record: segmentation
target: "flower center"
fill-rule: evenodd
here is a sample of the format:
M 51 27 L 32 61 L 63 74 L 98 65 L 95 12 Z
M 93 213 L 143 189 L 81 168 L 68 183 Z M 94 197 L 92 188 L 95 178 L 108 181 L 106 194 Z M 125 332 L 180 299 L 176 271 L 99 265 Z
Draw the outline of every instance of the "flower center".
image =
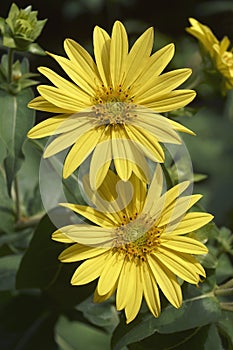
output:
M 93 98 L 93 102 L 94 106 L 92 107 L 95 117 L 98 121 L 100 125 L 107 124 L 123 124 L 131 120 L 136 117 L 135 111 L 136 105 L 133 104 L 133 97 L 129 95 L 130 88 L 123 91 L 120 84 L 115 90 L 111 86 L 106 88 L 103 84 L 100 88 L 97 89 L 95 98 Z
M 224 63 L 228 66 L 233 68 L 233 53 L 231 52 L 225 51 L 222 57 Z
M 113 249 L 113 251 L 120 254 L 124 254 L 130 261 L 134 261 L 136 263 L 145 262 L 147 259 L 147 255 L 157 250 L 157 249 L 160 244 L 160 238 L 162 230 L 154 225 L 150 226 L 143 218 L 137 218 L 137 212 L 135 215 L 127 220 L 125 216 L 121 226 L 117 228 L 117 237 Z

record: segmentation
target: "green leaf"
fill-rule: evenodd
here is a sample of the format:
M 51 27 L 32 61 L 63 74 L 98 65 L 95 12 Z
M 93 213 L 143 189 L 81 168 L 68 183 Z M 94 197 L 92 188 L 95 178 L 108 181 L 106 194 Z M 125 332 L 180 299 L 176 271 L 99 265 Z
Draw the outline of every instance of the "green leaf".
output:
M 233 349 L 233 331 L 232 333 L 233 327 L 233 313 L 231 312 L 223 311 L 223 315 L 221 319 L 219 320 L 217 324 L 219 328 L 221 333 L 223 333 L 223 337 L 224 336 L 228 338 L 229 345 L 228 349 L 231 350 Z
M 149 337 L 138 343 L 134 343 L 128 347 L 131 350 L 154 350 L 154 344 L 156 344 L 156 350 L 172 349 L 179 350 L 193 350 L 200 349 L 211 350 L 215 349 L 212 344 L 212 348 L 210 347 L 212 340 L 219 346 L 215 348 L 219 350 L 222 350 L 220 338 L 214 325 L 200 327 L 186 331 L 169 334 L 164 334 L 156 333 L 150 337 Z M 215 341 L 217 337 L 217 342 Z M 213 339 L 210 337 L 213 336 Z
M 91 298 L 89 297 L 76 307 L 76 309 L 82 311 L 85 318 L 89 320 L 92 324 L 99 326 L 103 328 L 110 333 L 112 333 L 113 329 L 116 327 L 119 322 L 118 312 L 117 312 L 115 307 L 112 302 L 112 300 L 109 300 L 103 303 L 93 303 L 92 296 Z
M 52 241 L 51 237 L 51 233 L 56 229 L 53 225 L 48 216 L 47 215 L 42 218 L 36 229 L 27 251 L 23 257 L 17 276 L 16 286 L 18 289 L 35 288 L 45 289 L 50 283 L 53 278 L 56 274 L 60 264 L 57 257 L 61 250 L 61 245 L 58 243 Z
M 46 55 L 46 52 L 36 43 L 33 43 L 29 44 L 29 45 L 27 49 L 29 53 L 30 51 L 30 53 L 44 56 Z
M 217 238 L 217 239 L 221 246 L 220 249 L 222 248 L 222 250 L 226 252 L 230 252 L 232 247 L 233 240 L 233 236 L 231 230 L 225 227 L 223 227 L 219 230 L 219 234 Z
M 228 279 L 233 277 L 233 266 L 231 260 L 227 254 L 221 254 L 219 258 L 218 259 L 218 264 L 216 270 L 216 276 L 217 284 L 219 284 L 227 280 Z
M 0 103 L 1 107 L 0 122 L 0 136 L 4 143 L 6 148 L 7 154 L 4 160 L 4 166 L 7 180 L 8 192 L 11 193 L 11 186 L 16 174 L 20 167 L 23 159 L 23 155 L 22 148 L 24 142 L 28 131 L 34 124 L 35 112 L 27 107 L 27 103 L 33 98 L 32 90 L 28 89 L 24 89 L 16 96 L 11 95 L 4 91 L 0 91 Z
M 0 257 L 0 278 L 1 282 L 0 287 L 0 291 L 10 290 L 14 290 L 15 288 L 15 281 L 16 273 L 18 269 L 22 256 L 23 255 L 7 255 L 9 256 Z
M 39 171 L 40 163 L 42 155 L 42 150 L 37 146 L 33 140 L 27 139 L 23 146 L 23 152 L 25 156 L 25 159 L 17 175 L 20 198 L 24 206 L 22 210 L 27 218 L 38 213 L 44 211 L 42 203 L 40 194 L 39 181 Z
M 193 178 L 194 182 L 199 182 L 205 180 L 208 176 L 206 174 L 194 173 L 194 174 Z
M 191 232 L 190 237 L 192 237 L 197 239 L 200 241 L 205 241 L 206 239 L 210 240 L 212 239 L 216 239 L 219 235 L 219 230 L 215 223 L 213 222 L 211 222 L 209 223 L 203 227 L 195 231 L 193 234 Z M 200 208 L 198 208 L 198 211 L 200 211 Z
M 208 254 L 203 257 L 202 256 L 199 260 L 204 267 L 206 268 L 210 268 L 215 269 L 217 267 L 218 263 L 217 257 L 210 251 L 209 250 Z
M 212 349 L 224 350 L 224 348 L 222 346 L 221 338 L 220 337 L 217 328 L 215 324 L 212 324 L 209 329 L 208 334 L 206 341 L 204 345 L 204 350 L 214 350 Z
M 26 231 L 20 231 L 20 232 L 4 234 L 0 236 L 0 247 L 6 244 L 13 244 L 19 241 L 24 241 L 30 234 L 28 230 L 24 230 Z
M 97 330 L 93 327 L 90 327 L 79 322 L 70 322 L 66 317 L 61 316 L 58 321 L 55 328 L 56 333 L 55 338 L 60 350 L 81 350 L 85 349 L 106 350 L 110 350 L 110 335 L 108 335 L 103 332 Z
M 16 288 L 20 289 L 37 288 L 43 290 L 57 304 L 59 308 L 65 308 L 76 305 L 88 297 L 93 291 L 96 283 L 91 283 L 84 286 L 73 286 L 70 284 L 70 280 L 75 270 L 79 265 L 75 263 L 63 264 L 58 259 L 58 255 L 67 247 L 62 243 L 55 242 L 51 238 L 52 233 L 57 229 L 50 220 L 49 216 L 45 215 L 38 225 L 28 248 L 21 262 L 17 275 L 16 284 Z M 64 225 L 69 224 L 64 208 L 58 208 L 53 212 L 52 217 L 56 214 Z
M 197 327 L 201 327 L 213 323 L 220 319 L 221 315 L 221 310 L 217 299 L 213 297 L 204 297 L 200 296 L 195 298 L 183 301 L 183 306 L 179 309 L 175 309 L 170 305 L 164 309 L 159 318 L 155 318 L 150 314 L 140 314 L 133 323 L 126 325 L 123 319 L 114 332 L 112 340 L 112 349 L 119 350 L 124 346 L 141 340 L 157 332 L 167 334 L 188 330 Z
M 6 147 L 0 135 L 0 218 L 1 216 L 0 225 L 0 232 L 12 232 L 13 230 L 15 216 L 14 211 L 13 205 L 13 201 L 9 196 L 8 192 L 7 191 L 7 186 L 6 182 L 5 173 L 2 165 L 3 161 L 6 156 Z

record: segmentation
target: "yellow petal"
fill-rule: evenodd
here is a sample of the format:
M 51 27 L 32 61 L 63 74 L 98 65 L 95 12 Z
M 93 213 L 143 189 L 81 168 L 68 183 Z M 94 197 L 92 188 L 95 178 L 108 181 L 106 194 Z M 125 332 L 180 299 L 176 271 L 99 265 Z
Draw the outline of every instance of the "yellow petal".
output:
M 188 181 L 182 181 L 184 182 L 178 184 L 174 186 L 162 195 L 158 201 L 156 207 L 158 207 L 159 210 L 158 210 L 161 215 L 161 211 L 166 219 L 166 215 L 167 211 L 170 215 L 169 207 L 173 209 L 172 204 L 177 201 L 177 198 L 187 189 L 190 184 L 190 182 Z M 160 215 L 160 221 L 163 222 L 163 217 L 164 216 Z M 154 212 L 156 213 L 156 208 L 154 208 Z M 184 212 L 180 214 L 182 215 Z
M 76 67 L 77 70 L 79 73 L 81 68 L 85 73 L 85 76 L 89 77 L 90 80 L 94 78 L 96 84 L 101 84 L 101 82 L 96 65 L 93 59 L 89 53 L 79 44 L 73 40 L 71 39 L 66 39 L 64 42 L 64 47 L 67 54 L 69 58 Z M 91 84 L 93 83 L 93 79 L 92 81 Z
M 131 289 L 131 293 L 129 295 L 128 301 L 125 307 L 126 322 L 127 324 L 134 320 L 138 313 L 140 309 L 142 300 L 143 292 L 143 283 L 141 277 L 139 266 L 138 267 L 135 263 L 131 263 L 131 271 L 129 280 L 129 284 Z
M 134 155 L 134 157 L 137 161 L 136 162 L 132 162 L 131 167 L 132 165 L 132 171 L 142 182 L 149 183 L 151 182 L 151 176 L 149 166 L 147 161 L 144 155 L 138 150 L 134 144 L 133 145 L 131 144 L 132 151 Z
M 107 32 L 101 28 L 97 26 L 96 26 L 93 33 L 94 53 L 98 70 L 102 80 L 105 86 L 109 86 L 110 82 L 110 64 L 109 66 L 110 58 L 110 44 L 111 40 Z
M 55 59 L 70 78 L 74 81 L 77 86 L 83 89 L 79 91 L 80 95 L 82 91 L 82 95 L 88 102 L 88 97 L 90 96 L 94 96 L 96 87 L 95 82 L 98 78 L 99 77 L 93 76 L 94 75 L 89 76 L 89 72 L 85 70 L 85 67 L 73 63 L 68 59 L 64 57 L 49 53 L 50 56 Z
M 73 112 L 74 111 L 70 110 L 68 104 L 67 107 L 64 109 L 58 107 L 41 96 L 39 96 L 35 98 L 28 103 L 28 107 L 34 109 L 42 111 L 50 112 L 55 113 L 72 114 Z
M 157 284 L 150 270 L 150 267 L 146 264 L 142 264 L 141 266 L 140 264 L 141 275 L 143 287 L 144 296 L 148 307 L 152 314 L 156 317 L 158 317 L 160 313 L 161 308 L 160 303 L 160 298 L 158 289 Z
M 109 257 L 100 276 L 97 287 L 98 294 L 100 295 L 104 295 L 108 293 L 112 290 L 112 289 L 116 283 L 121 272 L 125 257 L 122 255 L 111 254 Z
M 93 301 L 96 303 L 100 303 L 105 301 L 110 298 L 115 291 L 117 287 L 117 282 L 108 293 L 104 295 L 99 295 L 98 292 L 97 288 L 95 289 Z
M 145 182 L 141 181 L 138 177 L 133 174 L 131 175 L 130 182 L 132 183 L 133 187 L 133 195 L 132 199 L 128 205 L 127 208 L 128 212 L 132 214 L 133 213 L 136 211 L 138 214 L 141 213 L 146 197 L 147 191 L 147 187 Z
M 108 259 L 109 252 L 107 252 L 90 259 L 89 259 L 84 262 L 77 268 L 72 277 L 71 282 L 72 285 L 81 285 L 86 284 L 94 280 L 99 277 L 105 265 L 106 260 Z
M 66 178 L 72 174 L 87 157 L 92 151 L 95 147 L 99 140 L 103 132 L 103 128 L 101 127 L 97 127 L 97 128 L 90 130 L 84 134 L 80 136 L 69 152 L 65 160 L 63 172 L 63 177 Z
M 126 130 L 130 139 L 134 141 L 140 148 L 140 149 L 146 156 L 154 161 L 159 162 L 164 162 L 164 154 L 163 150 L 158 141 L 151 133 L 146 130 L 141 128 L 142 127 L 137 127 L 134 125 L 125 125 Z
M 85 206 L 76 204 L 64 203 L 60 203 L 61 206 L 66 207 L 83 216 L 94 223 L 102 227 L 113 227 L 117 225 L 117 221 L 113 221 L 113 218 L 106 214 L 89 206 Z
M 195 239 L 193 239 L 189 237 L 183 236 L 179 236 L 167 234 L 168 235 L 164 234 L 161 236 L 160 243 L 161 241 L 161 246 L 164 247 L 180 252 L 192 254 L 207 254 L 208 250 L 206 246 L 202 243 Z
M 69 93 L 69 90 L 65 93 L 61 90 L 55 87 L 51 86 L 39 85 L 38 90 L 42 97 L 49 101 L 51 103 L 63 109 L 68 109 L 68 108 L 75 113 L 82 110 L 88 106 L 92 105 L 91 104 L 90 100 L 82 98 L 82 96 L 78 96 L 78 93 L 76 96 Z
M 188 262 L 181 258 L 180 257 L 178 253 L 175 254 L 168 250 L 159 247 L 159 250 L 153 255 L 157 258 L 155 259 L 158 260 L 177 276 L 178 276 L 184 280 L 192 284 L 198 284 L 200 278 L 199 277 L 193 270 L 193 265 L 188 263 Z
M 161 218 L 159 221 L 159 225 L 162 226 L 166 225 L 167 223 L 171 223 L 179 218 L 180 218 L 181 221 L 183 215 L 201 198 L 202 198 L 202 195 L 196 194 L 198 195 L 186 196 L 182 197 L 175 200 L 171 202 L 167 202 L 165 198 L 164 208 L 161 214 Z
M 227 50 L 231 43 L 228 37 L 227 36 L 223 36 L 225 37 L 221 40 L 220 44 L 222 52 L 228 51 Z
M 59 242 L 64 243 L 74 243 L 74 241 L 69 238 L 63 233 L 60 231 L 59 230 L 55 231 L 52 235 L 52 239 Z
M 157 203 L 161 195 L 161 194 L 163 187 L 163 174 L 161 166 L 157 164 L 155 172 L 150 185 L 149 190 L 147 194 L 142 212 L 142 214 L 145 214 L 149 216 L 154 216 L 153 213 L 156 206 L 155 204 Z M 157 208 L 156 211 L 157 213 Z
M 123 77 L 125 63 L 128 52 L 128 40 L 126 31 L 122 23 L 118 21 L 116 21 L 113 26 L 112 33 L 110 48 L 110 72 L 113 88 L 116 88 L 122 81 L 122 75 Z
M 85 193 L 90 201 L 94 204 L 97 208 L 105 213 L 105 215 L 109 216 L 114 223 L 121 225 L 120 205 L 118 197 L 121 192 L 120 188 L 116 186 L 122 186 L 122 181 L 121 183 L 119 177 L 110 170 L 105 178 L 105 179 L 97 191 L 93 191 L 90 186 L 89 182 L 88 177 L 84 176 L 82 180 L 83 180 L 83 185 Z
M 148 62 L 148 59 L 152 49 L 153 43 L 154 33 L 153 28 L 148 28 L 136 41 L 130 51 L 127 58 L 126 63 L 125 69 L 126 75 L 125 80 L 123 86 L 124 90 L 131 86 L 140 74 L 144 68 L 146 63 Z
M 170 92 L 182 84 L 191 74 L 191 69 L 186 68 L 188 69 L 183 68 L 185 69 L 179 69 L 167 72 L 157 77 L 155 77 L 154 81 L 151 82 L 151 86 L 147 86 L 146 88 L 141 91 L 140 90 L 135 93 L 135 99 L 139 99 L 141 105 L 153 96 L 154 99 L 158 99 L 160 95 L 164 96 L 166 94 Z
M 110 128 L 106 127 L 103 134 L 101 138 L 101 142 L 98 143 L 93 153 L 90 165 L 90 183 L 91 187 L 93 190 L 97 190 L 100 186 L 104 180 L 106 176 L 112 160 L 112 149 L 110 140 L 111 136 Z
M 180 144 L 181 142 L 180 136 L 178 134 L 173 128 L 169 122 L 168 118 L 166 118 L 160 115 L 142 109 L 141 112 L 139 111 L 138 115 L 135 121 L 135 124 L 141 127 L 146 129 L 150 132 L 156 137 L 159 142 L 164 142 L 169 143 Z
M 59 256 L 59 260 L 63 262 L 73 262 L 92 258 L 101 254 L 105 253 L 109 249 L 104 248 L 92 247 L 87 246 L 78 244 L 77 243 L 69 247 L 62 252 Z
M 126 307 L 128 300 L 132 297 L 135 292 L 135 290 L 131 290 L 134 284 L 134 280 L 133 280 L 135 276 L 131 274 L 131 267 L 133 264 L 130 260 L 125 260 L 120 274 L 118 284 L 116 298 L 116 304 L 117 310 L 121 310 Z
M 115 166 L 119 176 L 125 181 L 127 181 L 132 173 L 133 171 L 143 182 L 150 182 L 150 174 L 148 165 L 147 161 L 144 156 L 140 151 L 137 145 L 134 141 L 130 140 L 128 135 L 124 127 L 119 126 L 112 129 L 112 148 L 114 151 L 113 157 Z
M 159 75 L 161 73 L 171 60 L 174 55 L 174 44 L 169 44 L 157 51 L 151 56 L 149 58 L 147 61 L 145 66 L 142 72 L 135 82 L 135 85 L 136 89 L 132 88 L 132 92 L 133 94 L 137 91 L 144 91 L 144 89 L 147 89 L 147 86 L 150 86 L 155 77 Z
M 161 96 L 153 100 L 153 96 L 151 96 L 148 100 L 143 103 L 145 107 L 153 109 L 156 113 L 159 113 L 166 112 L 178 109 L 182 107 L 183 107 L 189 103 L 195 98 L 196 94 L 197 93 L 192 90 L 188 90 L 183 89 L 179 90 L 175 90 L 163 96 Z M 138 98 L 137 103 L 139 104 L 142 102 Z
M 191 213 L 187 213 L 178 225 L 176 224 L 172 224 L 167 226 L 165 230 L 166 234 L 167 233 L 178 235 L 185 234 L 196 230 L 201 227 L 205 225 L 213 219 L 213 215 L 207 213 L 199 212 L 189 212 Z
M 76 123 L 75 128 L 74 130 L 66 132 L 63 131 L 63 134 L 59 136 L 54 140 L 47 146 L 43 156 L 46 158 L 52 156 L 57 153 L 69 147 L 76 142 L 81 135 L 91 129 L 91 125 L 89 121 L 83 121 L 83 123 L 80 121 Z M 62 130 L 62 125 L 58 128 Z
M 112 245 L 113 240 L 116 236 L 115 231 L 109 228 L 103 228 L 98 226 L 94 226 L 86 224 L 79 224 L 77 225 L 73 225 L 73 229 L 72 227 L 67 230 L 66 227 L 64 227 L 58 230 L 64 231 L 65 235 L 69 238 L 78 243 L 90 246 L 107 247 L 113 246 Z
M 27 136 L 30 138 L 40 138 L 52 135 L 57 133 L 61 133 L 64 131 L 60 130 L 60 127 L 63 123 L 65 121 L 68 119 L 69 119 L 67 115 L 61 115 L 59 116 L 52 117 L 41 122 L 35 126 L 29 131 Z
M 45 76 L 58 88 L 66 93 L 68 90 L 71 94 L 75 95 L 79 93 L 79 89 L 76 85 L 65 79 L 56 73 L 52 70 L 46 67 L 40 67 L 39 66 L 38 71 Z
M 177 308 L 181 306 L 182 301 L 182 297 L 181 288 L 174 274 L 163 264 L 154 257 L 150 256 L 147 257 L 149 265 L 154 276 L 160 288 L 165 296 L 171 304 Z
M 174 129 L 179 131 L 187 133 L 193 135 L 197 135 L 194 132 L 189 129 L 185 127 L 181 124 L 174 121 L 170 119 L 168 119 L 168 122 L 172 125 Z
M 128 181 L 132 173 L 132 166 L 131 162 L 128 162 L 128 159 L 131 159 L 132 155 L 130 145 L 130 140 L 129 142 L 125 136 L 126 136 L 123 131 L 121 132 L 120 128 L 112 129 L 112 143 L 111 141 L 112 148 L 112 152 L 114 163 L 116 170 L 116 171 L 120 178 L 124 181 Z

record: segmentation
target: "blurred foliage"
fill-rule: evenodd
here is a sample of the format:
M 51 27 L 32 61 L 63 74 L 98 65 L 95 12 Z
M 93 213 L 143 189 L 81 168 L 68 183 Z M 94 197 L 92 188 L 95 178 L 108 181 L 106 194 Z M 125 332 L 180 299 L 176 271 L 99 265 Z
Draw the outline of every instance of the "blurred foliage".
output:
M 188 17 L 192 16 L 206 22 L 220 38 L 227 34 L 233 40 L 233 1 L 180 0 L 175 2 L 165 1 L 156 4 L 156 12 L 153 2 L 134 0 L 53 0 L 46 2 L 19 0 L 14 2 L 20 8 L 24 8 L 30 23 L 36 20 L 37 12 L 44 18 L 48 18 L 45 31 L 41 32 L 46 20 L 38 21 L 35 33 L 18 25 L 21 14 L 13 6 L 14 13 L 12 18 L 6 21 L 12 1 L 2 1 L 0 28 L 3 39 L 1 43 L 2 58 L 0 68 L 0 276 L 0 348 L 6 350 L 54 350 L 82 350 L 86 348 L 93 350 L 150 350 L 155 349 L 200 350 L 233 350 L 233 315 L 232 311 L 233 267 L 232 231 L 233 227 L 232 178 L 233 166 L 232 159 L 233 141 L 232 137 L 233 121 L 233 91 L 229 91 L 224 98 L 215 84 L 203 80 L 200 54 L 197 43 L 185 33 Z M 39 55 L 45 53 L 35 41 L 38 37 L 42 47 L 50 51 L 63 54 L 61 41 L 70 36 L 92 51 L 91 40 L 93 27 L 97 24 L 109 30 L 115 18 L 124 22 L 132 40 L 148 26 L 155 26 L 155 50 L 171 42 L 176 43 L 176 54 L 168 68 L 192 67 L 194 73 L 185 87 L 194 88 L 198 93 L 197 97 L 189 107 L 168 115 L 196 132 L 197 136 L 182 135 L 193 162 L 194 174 L 194 193 L 204 194 L 201 204 L 204 208 L 215 215 L 214 223 L 209 224 L 193 234 L 208 245 L 209 253 L 201 262 L 207 271 L 207 279 L 198 287 L 183 283 L 184 303 L 178 311 L 163 300 L 163 312 L 157 320 L 149 313 L 144 303 L 134 322 L 126 326 L 124 316 L 116 311 L 114 297 L 101 305 L 92 303 L 95 282 L 81 287 L 71 287 L 69 280 L 78 264 L 61 264 L 57 257 L 65 246 L 50 239 L 55 227 L 52 218 L 69 219 L 64 209 L 52 208 L 46 215 L 40 194 L 40 164 L 44 143 L 26 140 L 26 134 L 35 121 L 35 114 L 26 107 L 35 90 L 31 87 L 37 84 L 36 66 L 48 65 L 52 68 L 53 63 L 48 56 L 31 56 L 31 52 Z M 75 177 L 63 181 L 64 191 L 69 199 L 84 200 Z M 15 58 L 10 77 L 7 62 L 6 46 L 14 51 Z M 170 163 L 167 170 L 167 177 L 171 183 L 177 182 L 175 170 Z M 47 117 L 42 113 L 38 113 L 36 121 Z M 12 47 L 12 35 L 17 38 Z M 47 193 L 47 200 L 53 202 Z M 20 33 L 20 27 L 26 30 Z

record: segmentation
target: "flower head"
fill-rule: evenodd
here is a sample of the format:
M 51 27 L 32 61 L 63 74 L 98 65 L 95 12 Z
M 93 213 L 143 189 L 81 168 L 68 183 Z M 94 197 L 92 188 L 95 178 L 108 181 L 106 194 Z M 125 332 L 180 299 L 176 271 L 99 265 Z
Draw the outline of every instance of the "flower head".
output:
M 202 45 L 202 49 L 207 52 L 212 58 L 214 51 L 213 46 L 214 44 L 218 44 L 219 41 L 208 26 L 202 24 L 195 19 L 193 18 L 189 18 L 189 21 L 191 25 L 191 27 L 186 28 L 186 31 L 190 34 L 197 38 L 201 45 Z
M 191 133 L 191 131 L 179 124 L 158 114 L 164 112 L 175 110 L 187 105 L 195 96 L 195 91 L 184 89 L 175 89 L 180 85 L 192 74 L 190 69 L 179 69 L 164 73 L 163 71 L 174 55 L 174 45 L 170 44 L 152 54 L 153 40 L 153 29 L 149 28 L 139 37 L 129 51 L 128 44 L 128 38 L 125 28 L 121 22 L 116 21 L 113 27 L 111 38 L 103 28 L 96 26 L 94 30 L 94 50 L 95 62 L 86 50 L 76 42 L 67 38 L 64 43 L 64 48 L 68 58 L 50 54 L 60 65 L 72 81 L 66 80 L 48 68 L 42 67 L 38 70 L 47 77 L 55 86 L 42 85 L 37 88 L 41 96 L 37 97 L 29 103 L 29 107 L 40 110 L 59 114 L 40 123 L 30 130 L 28 137 L 35 138 L 49 136 L 55 134 L 59 136 L 46 147 L 44 156 L 49 157 L 67 148 L 72 146 L 65 160 L 63 176 L 67 177 L 93 152 L 91 167 L 91 175 L 100 161 L 104 164 L 99 176 L 92 176 L 96 181 L 95 185 L 91 179 L 92 187 L 99 187 L 103 180 L 113 158 L 117 173 L 123 180 L 127 181 L 133 172 L 145 180 L 140 169 L 145 170 L 146 166 L 144 158 L 148 157 L 159 162 L 164 162 L 164 152 L 159 142 L 177 143 L 181 141 L 176 130 Z M 103 147 L 95 147 L 103 143 Z
M 222 87 L 223 91 L 225 91 L 233 89 L 233 48 L 230 50 L 228 50 L 230 43 L 229 39 L 225 36 L 220 43 L 213 46 L 214 52 L 214 59 L 215 65 L 217 69 L 220 73 L 224 79 L 223 78 Z
M 185 29 L 189 32 L 189 33 L 198 39 L 202 47 L 204 55 L 210 58 L 212 66 L 217 72 L 220 76 L 222 81 L 222 86 L 221 86 L 223 93 L 233 88 L 233 49 L 228 50 L 230 45 L 230 41 L 228 37 L 224 37 L 220 43 L 211 30 L 211 29 L 204 25 L 199 22 L 193 18 L 190 18 L 191 27 Z
M 39 36 L 47 20 L 38 20 L 37 17 L 38 11 L 32 11 L 32 6 L 29 6 L 24 9 L 19 9 L 17 5 L 13 3 L 10 8 L 8 16 L 6 19 L 0 18 L 0 28 L 2 32 L 3 36 L 3 45 L 12 48 L 23 51 L 26 50 L 39 54 L 44 54 L 44 52 L 37 44 L 33 43 Z
M 205 272 L 203 268 L 193 255 L 206 254 L 208 249 L 200 242 L 193 238 L 186 236 L 186 234 L 192 232 L 206 224 L 213 218 L 211 214 L 200 212 L 187 212 L 201 197 L 201 195 L 183 195 L 189 184 L 188 180 L 175 186 L 163 194 L 163 176 L 160 165 L 158 165 L 148 192 L 145 184 L 133 175 L 128 183 L 122 182 L 113 172 L 109 171 L 104 182 L 96 192 L 91 191 L 87 180 L 84 181 L 84 187 L 87 194 L 91 199 L 96 208 L 73 204 L 61 204 L 90 220 L 93 224 L 81 224 L 65 226 L 53 233 L 53 239 L 61 242 L 73 244 L 62 252 L 59 258 L 63 262 L 72 262 L 86 260 L 76 270 L 70 282 L 74 285 L 82 285 L 90 282 L 98 278 L 98 282 L 94 296 L 94 301 L 101 302 L 109 298 L 116 290 L 116 305 L 118 310 L 125 309 L 127 322 L 131 322 L 138 314 L 143 296 L 150 310 L 155 317 L 159 316 L 161 308 L 159 290 L 163 293 L 170 303 L 177 308 L 182 305 L 182 292 L 177 277 L 193 284 L 198 284 L 201 276 L 205 277 Z M 128 186 L 131 182 L 133 187 Z M 130 189 L 134 189 L 133 193 Z

